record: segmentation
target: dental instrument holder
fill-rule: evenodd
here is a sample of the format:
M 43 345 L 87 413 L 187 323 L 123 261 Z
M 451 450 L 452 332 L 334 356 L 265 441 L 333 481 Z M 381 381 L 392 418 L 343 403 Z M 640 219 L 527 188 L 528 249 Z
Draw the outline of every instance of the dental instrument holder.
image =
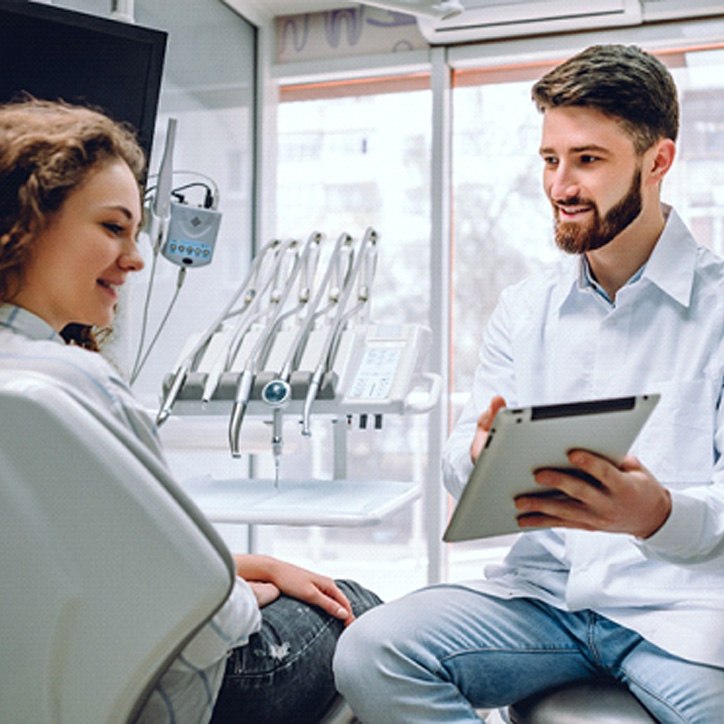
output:
M 374 418 L 381 416 L 423 414 L 430 411 L 439 399 L 441 380 L 438 375 L 418 370 L 430 341 L 430 329 L 419 325 L 382 325 L 367 323 L 342 334 L 335 368 L 324 375 L 314 402 L 314 416 L 337 422 L 364 415 Z M 223 373 L 214 395 L 208 402 L 202 404 L 201 397 L 207 373 L 198 370 L 188 372 L 175 400 L 174 414 L 184 416 L 206 415 L 226 418 L 232 408 L 236 390 L 241 378 L 248 387 L 248 400 L 245 408 L 246 418 L 269 419 L 270 398 L 263 400 L 262 391 L 278 378 L 275 371 L 265 370 L 254 375 L 230 371 Z M 289 397 L 276 419 L 280 425 L 282 415 L 301 418 L 312 375 L 311 370 L 302 368 L 293 371 L 288 379 Z M 346 478 L 346 440 L 348 428 L 347 424 L 334 424 L 334 479 Z M 166 391 L 176 378 L 171 373 L 166 380 Z
M 441 385 L 440 376 L 419 371 L 429 343 L 430 330 L 419 325 L 374 324 L 355 309 L 366 310 L 376 258 L 376 234 L 367 232 L 354 262 L 349 254 L 351 236 L 344 234 L 339 237 L 321 284 L 309 305 L 301 329 L 284 329 L 274 322 L 284 315 L 281 305 L 265 324 L 253 325 L 235 351 L 240 356 L 251 347 L 256 358 L 254 364 L 245 363 L 241 370 L 233 365 L 222 371 L 212 394 L 202 400 L 213 361 L 205 358 L 216 336 L 229 335 L 228 318 L 233 302 L 205 334 L 189 340 L 174 371 L 164 381 L 164 414 L 170 414 L 171 405 L 179 415 L 228 415 L 232 411 L 229 429 L 232 453 L 240 454 L 238 437 L 233 440 L 232 429 L 238 432 L 244 415 L 265 418 L 272 412 L 272 447 L 277 481 L 283 444 L 282 431 L 283 415 L 309 415 L 310 400 L 314 403 L 314 414 L 331 418 L 333 422 L 350 420 L 354 416 L 367 415 L 376 419 L 374 429 L 379 429 L 383 415 L 421 414 L 430 411 L 438 401 Z M 334 424 L 334 474 L 337 479 L 346 477 L 346 433 L 349 425 Z M 345 302 L 357 296 L 350 311 Z M 329 303 L 323 309 L 319 308 L 325 295 Z M 309 299 L 309 289 L 299 295 Z M 365 248 L 375 250 L 365 255 Z

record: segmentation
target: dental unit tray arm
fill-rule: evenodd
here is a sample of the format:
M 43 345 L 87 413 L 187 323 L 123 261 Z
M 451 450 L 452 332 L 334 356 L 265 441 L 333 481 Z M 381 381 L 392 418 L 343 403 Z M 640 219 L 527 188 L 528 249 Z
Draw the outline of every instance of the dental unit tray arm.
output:
M 440 377 L 423 369 L 430 342 L 430 329 L 416 324 L 384 324 L 368 320 L 369 301 L 377 262 L 378 234 L 370 228 L 356 245 L 348 233 L 339 234 L 318 280 L 315 276 L 322 234 L 312 233 L 305 243 L 272 241 L 261 250 L 247 279 L 217 319 L 201 336 L 189 339 L 173 372 L 165 377 L 161 418 L 169 414 L 225 416 L 229 420 L 227 441 L 235 457 L 241 453 L 240 432 L 244 416 L 272 418 L 272 447 L 277 457 L 281 452 L 282 415 L 300 415 L 304 432 L 309 432 L 311 414 L 338 419 L 365 418 L 375 416 L 375 428 L 383 415 L 425 414 L 438 403 L 441 387 Z M 240 311 L 234 308 L 242 294 L 246 294 Z M 299 281 L 296 298 L 290 292 Z M 289 264 L 292 251 L 296 253 L 293 264 Z M 278 269 L 284 259 L 285 270 Z

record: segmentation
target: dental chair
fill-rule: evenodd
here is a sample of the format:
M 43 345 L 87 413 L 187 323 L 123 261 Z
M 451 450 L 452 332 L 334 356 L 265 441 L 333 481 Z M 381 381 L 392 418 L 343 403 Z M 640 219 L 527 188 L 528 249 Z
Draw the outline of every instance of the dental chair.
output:
M 132 722 L 161 674 L 192 637 L 211 618 L 229 595 L 234 579 L 233 564 L 223 542 L 157 462 L 122 425 L 89 408 L 55 380 L 40 373 L 0 370 L 0 647 L 0 723 L 109 724 Z
M 593 681 L 582 681 L 529 697 L 509 708 L 509 713 L 512 724 L 650 724 L 656 721 L 625 686 L 613 680 L 601 680 Z

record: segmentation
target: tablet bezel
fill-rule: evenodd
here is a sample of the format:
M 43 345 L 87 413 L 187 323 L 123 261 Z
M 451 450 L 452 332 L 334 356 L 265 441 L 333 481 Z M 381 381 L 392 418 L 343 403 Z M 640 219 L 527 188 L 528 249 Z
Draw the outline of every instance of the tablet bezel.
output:
M 585 449 L 596 453 L 618 464 L 627 453 L 659 400 L 660 394 L 649 394 L 546 405 L 502 409 L 496 415 L 484 448 L 480 454 L 443 536 L 445 542 L 463 541 L 520 532 L 514 498 L 530 491 L 541 495 L 541 487 L 533 479 L 534 471 L 544 468 L 574 470 L 567 459 L 567 453 L 574 449 Z

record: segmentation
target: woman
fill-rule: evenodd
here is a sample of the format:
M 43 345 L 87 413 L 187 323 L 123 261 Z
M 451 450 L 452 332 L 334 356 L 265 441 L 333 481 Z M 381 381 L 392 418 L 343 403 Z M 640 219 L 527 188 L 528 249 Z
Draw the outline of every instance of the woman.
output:
M 145 165 L 144 155 L 131 133 L 102 114 L 86 108 L 30 99 L 0 107 L 0 366 L 16 369 L 41 369 L 120 420 L 159 458 L 163 457 L 153 423 L 119 375 L 100 355 L 96 331 L 110 328 L 121 288 L 130 274 L 144 267 L 135 241 L 142 218 L 141 181 Z M 235 555 L 237 578 L 232 595 L 212 621 L 196 636 L 160 680 L 141 714 L 142 722 L 266 722 L 318 722 L 335 697 L 330 663 L 338 635 L 356 616 L 380 601 L 375 595 L 350 582 L 339 582 L 266 556 Z

